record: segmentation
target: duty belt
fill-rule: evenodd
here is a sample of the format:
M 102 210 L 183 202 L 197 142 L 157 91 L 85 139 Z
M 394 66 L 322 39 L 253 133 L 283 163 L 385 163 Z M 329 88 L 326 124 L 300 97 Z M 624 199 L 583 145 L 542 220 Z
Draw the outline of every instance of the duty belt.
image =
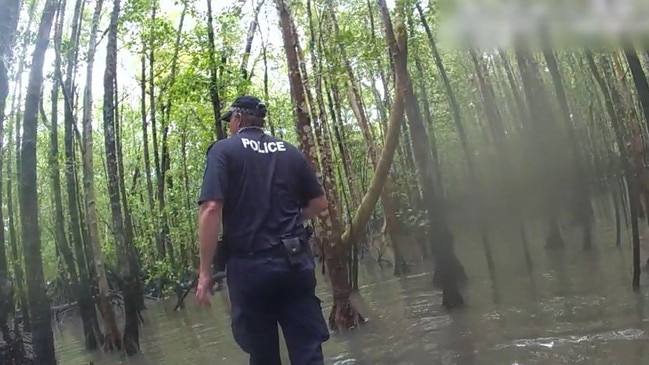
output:
M 234 250 L 230 252 L 230 257 L 235 258 L 254 258 L 265 255 L 274 256 L 282 256 L 283 252 L 281 249 L 281 244 L 277 243 L 267 247 L 256 250 L 249 251 L 245 250 Z

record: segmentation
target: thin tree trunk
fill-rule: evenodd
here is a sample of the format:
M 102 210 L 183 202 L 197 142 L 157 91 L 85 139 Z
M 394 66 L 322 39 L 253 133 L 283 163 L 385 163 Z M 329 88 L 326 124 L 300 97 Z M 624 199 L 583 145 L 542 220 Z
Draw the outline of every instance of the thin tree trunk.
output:
M 496 148 L 498 149 L 500 155 L 499 162 L 500 173 L 505 177 L 512 169 L 512 163 L 510 157 L 513 153 L 508 146 L 505 140 L 506 133 L 501 122 L 501 114 L 497 106 L 493 89 L 484 74 L 481 66 L 474 50 L 470 50 L 470 54 L 477 74 L 478 83 L 483 101 L 487 120 L 491 127 L 495 141 Z M 523 248 L 523 252 L 528 272 L 532 272 L 533 264 L 528 245 L 527 236 L 524 223 L 522 210 L 515 205 L 511 197 L 505 197 L 507 206 L 514 212 L 517 222 L 518 230 L 521 234 L 521 241 Z
M 122 345 L 126 355 L 133 355 L 139 351 L 139 327 L 136 272 L 132 266 L 130 258 L 131 252 L 131 242 L 126 241 L 124 229 L 124 219 L 122 213 L 123 208 L 120 203 L 120 178 L 118 169 L 117 150 L 115 136 L 115 126 L 117 122 L 115 118 L 116 102 L 114 98 L 114 86 L 117 69 L 117 42 L 118 22 L 120 10 L 120 0 L 114 0 L 108 31 L 108 37 L 106 61 L 106 68 L 104 74 L 104 83 L 103 112 L 105 148 L 108 171 L 108 185 L 113 234 L 115 242 L 124 303 L 125 323 L 123 338 L 117 343 Z
M 335 330 L 342 330 L 355 328 L 363 319 L 350 301 L 350 295 L 352 290 L 349 280 L 348 255 L 350 245 L 344 246 L 340 240 L 340 236 L 336 236 L 331 218 L 332 210 L 335 217 L 339 216 L 334 202 L 329 198 L 329 210 L 322 213 L 320 217 L 324 232 L 326 242 L 323 244 L 326 257 L 326 263 L 333 290 L 334 303 L 329 319 L 329 326 Z M 306 155 L 314 170 L 319 171 L 319 165 L 316 153 L 316 147 L 313 138 L 310 118 L 308 113 L 296 46 L 298 41 L 292 29 L 292 19 L 289 9 L 283 0 L 275 0 L 279 15 L 284 47 L 286 54 L 289 71 L 289 82 L 297 123 L 296 127 L 300 141 L 300 146 Z
M 452 308 L 462 305 L 464 301 L 459 289 L 459 282 L 464 280 L 466 276 L 464 268 L 455 254 L 453 245 L 454 239 L 453 235 L 449 228 L 443 203 L 435 189 L 435 181 L 431 167 L 433 166 L 430 153 L 431 150 L 427 132 L 421 119 L 421 115 L 416 100 L 407 66 L 407 59 L 406 44 L 401 45 L 397 43 L 387 5 L 385 0 L 377 0 L 382 17 L 386 37 L 389 48 L 393 56 L 397 74 L 403 79 L 403 89 L 410 134 L 413 145 L 413 151 L 418 170 L 423 199 L 427 209 L 428 219 L 437 279 L 443 290 L 443 305 L 448 308 Z
M 246 86 L 252 75 L 252 72 L 248 72 L 248 64 L 252 47 L 253 42 L 255 33 L 259 24 L 258 15 L 261 9 L 265 2 L 265 0 L 258 0 L 258 1 L 253 12 L 254 16 L 249 26 L 248 31 L 246 37 L 246 41 L 244 51 L 241 62 L 240 69 L 242 75 L 243 83 Z
M 151 175 L 151 167 L 149 147 L 148 125 L 147 121 L 146 100 L 146 86 L 147 82 L 146 75 L 146 59 L 145 52 L 146 54 L 145 42 L 143 42 L 143 46 L 141 58 L 141 84 L 140 82 L 141 90 L 141 110 L 143 141 L 143 148 L 147 195 L 147 199 L 149 210 L 149 217 L 154 217 L 154 196 Z M 147 219 L 149 229 L 154 228 L 155 223 Z M 159 250 L 159 237 L 156 232 L 154 239 Z
M 432 33 L 425 18 L 421 7 L 417 3 L 417 8 L 423 25 L 426 31 L 433 56 L 436 66 L 440 73 L 448 99 L 450 107 L 468 167 L 471 184 L 476 197 L 476 204 L 479 211 L 481 230 L 481 236 L 488 268 L 493 283 L 495 286 L 495 266 L 488 234 L 487 223 L 484 217 L 486 210 L 483 196 L 484 194 L 483 188 L 479 182 L 475 167 L 474 154 L 473 148 L 469 144 L 467 134 L 464 127 L 458 102 L 434 40 Z
M 156 105 L 155 94 L 155 72 L 154 68 L 155 60 L 155 50 L 156 48 L 155 39 L 151 33 L 149 41 L 149 76 L 148 80 L 149 86 L 149 106 L 151 118 L 152 137 L 154 164 L 154 168 L 157 184 L 160 184 L 161 169 L 158 142 Z M 160 226 L 161 212 L 154 212 L 153 219 L 155 230 L 156 240 L 156 244 L 158 251 L 158 260 L 164 260 L 166 256 L 166 247 Z M 151 23 L 153 28 L 155 23 L 158 0 L 152 1 Z
M 57 80 L 63 83 L 64 113 L 64 140 L 65 174 L 67 197 L 67 204 L 69 216 L 68 225 L 68 233 L 75 250 L 80 278 L 80 293 L 79 297 L 80 311 L 84 325 L 84 336 L 87 350 L 97 348 L 97 339 L 96 316 L 89 282 L 90 278 L 86 265 L 83 252 L 84 241 L 82 236 L 83 232 L 81 220 L 80 198 L 81 194 L 77 179 L 77 163 L 74 151 L 74 130 L 76 125 L 74 106 L 74 77 L 77 60 L 77 49 L 79 45 L 79 29 L 81 25 L 81 18 L 83 1 L 76 0 L 72 21 L 72 29 L 70 37 L 70 43 L 66 55 L 66 69 L 65 80 Z M 58 68 L 56 72 L 60 75 Z
M 3 10 L 0 14 L 0 61 L 0 92 L 0 176 L 4 176 L 3 171 L 3 164 L 5 151 L 4 142 L 4 127 L 6 100 L 9 94 L 9 79 L 7 67 L 8 62 L 12 59 L 12 52 L 19 16 L 21 4 L 21 0 L 6 0 L 2 2 Z M 0 177 L 0 281 L 2 286 L 8 279 L 8 263 L 6 254 L 5 229 L 3 198 L 3 178 Z M 1 319 L 0 325 L 5 325 L 4 320 Z M 13 303 L 11 303 L 11 310 L 13 310 Z
M 212 103 L 215 124 L 215 128 L 217 140 L 225 139 L 225 136 L 222 124 L 220 120 L 220 116 L 221 102 L 219 92 L 219 87 L 217 79 L 217 69 L 215 44 L 213 23 L 212 6 L 212 0 L 207 0 L 207 6 L 208 17 L 207 21 L 208 43 L 210 75 L 210 95 Z
M 98 299 L 99 309 L 103 318 L 105 335 L 102 346 L 103 350 L 111 350 L 118 346 L 120 335 L 112 305 L 109 299 L 109 288 L 104 265 L 104 260 L 97 220 L 95 187 L 94 181 L 93 142 L 92 111 L 92 87 L 94 59 L 96 50 L 96 36 L 103 4 L 103 0 L 98 0 L 95 5 L 92 21 L 88 51 L 88 56 L 86 76 L 86 82 L 83 94 L 83 125 L 82 129 L 83 137 L 83 182 L 86 194 L 86 208 L 89 241 L 93 250 L 93 262 L 98 288 Z M 79 260 L 79 268 L 86 265 Z M 98 328 L 93 328 L 93 332 L 98 333 Z M 94 312 L 94 304 L 91 308 Z
M 43 271 L 41 238 L 39 220 L 39 207 L 37 193 L 37 170 L 36 149 L 39 102 L 43 77 L 43 66 L 45 54 L 48 47 L 51 28 L 58 3 L 54 0 L 47 0 L 42 14 L 34 50 L 26 96 L 21 154 L 21 186 L 19 194 L 25 266 L 26 270 L 29 274 L 27 278 L 28 306 L 31 314 L 32 340 L 36 363 L 44 365 L 56 364 L 53 336 L 50 319 L 50 301 L 46 293 L 45 280 Z
M 544 47 L 543 52 L 546 63 L 550 72 L 559 104 L 563 121 L 568 132 L 570 149 L 573 155 L 575 172 L 574 171 L 573 184 L 574 194 L 571 194 L 575 200 L 573 208 L 576 214 L 576 218 L 582 227 L 583 233 L 583 249 L 590 249 L 592 246 L 592 228 L 594 217 L 594 213 L 590 198 L 590 184 L 587 179 L 583 164 L 581 160 L 582 158 L 578 148 L 578 140 L 573 125 L 568 101 L 559 69 L 553 50 L 549 47 Z
M 383 207 L 386 231 L 389 237 L 394 254 L 394 275 L 399 276 L 407 273 L 408 267 L 404 257 L 402 253 L 403 249 L 400 245 L 404 237 L 404 229 L 403 224 L 399 219 L 399 202 L 397 197 L 393 180 L 390 176 L 388 176 L 381 197 Z M 378 163 L 378 150 L 371 132 L 371 127 L 365 111 L 360 93 L 359 86 L 348 58 L 346 48 L 342 42 L 338 42 L 338 49 L 350 81 L 350 102 L 368 149 L 369 158 L 375 170 Z M 335 36 L 339 35 L 340 33 L 332 1 L 328 1 L 329 11 L 332 21 Z
M 16 213 L 14 207 L 13 183 L 17 180 L 13 179 L 14 175 L 12 168 L 13 164 L 7 164 L 6 175 L 8 176 L 7 183 L 7 209 L 9 229 L 9 239 L 11 251 L 12 268 L 14 275 L 14 283 L 18 290 L 18 296 L 20 301 L 23 320 L 23 330 L 27 332 L 31 331 L 31 327 L 26 295 L 24 287 L 24 271 L 19 257 L 18 246 L 18 238 L 16 226 Z M 6 160 L 10 161 L 13 156 L 9 153 Z
M 36 13 L 37 1 L 31 3 L 28 11 L 29 15 L 26 27 L 26 33 L 23 38 L 21 54 L 19 56 L 17 75 L 20 75 L 14 93 L 17 97 L 12 98 L 12 113 L 15 117 L 14 133 L 15 137 L 15 181 L 19 182 L 22 178 L 21 165 L 21 119 L 25 117 L 20 111 L 23 101 L 23 87 L 24 67 L 28 57 L 27 49 L 33 36 L 31 29 Z M 21 228 L 21 221 L 16 216 L 21 213 L 17 211 L 14 216 L 14 208 L 13 196 L 10 191 L 12 188 L 12 183 L 10 178 L 7 185 L 9 202 L 8 209 L 10 228 L 10 237 L 12 249 L 12 256 L 14 272 L 16 276 L 16 282 L 19 294 L 23 319 L 23 329 L 26 333 L 31 331 L 31 325 L 29 309 L 27 303 L 27 296 L 24 286 L 24 268 L 19 257 L 17 230 Z M 17 193 L 19 197 L 21 193 L 21 185 L 17 183 Z
M 51 94 L 51 101 L 52 105 L 51 114 L 50 139 L 50 151 L 49 160 L 50 174 L 55 212 L 55 241 L 60 250 L 65 262 L 67 270 L 70 276 L 70 284 L 73 296 L 78 300 L 82 297 L 79 288 L 78 276 L 73 255 L 69 245 L 65 230 L 65 219 L 63 209 L 60 172 L 59 160 L 58 135 L 58 109 L 59 89 L 61 85 L 62 78 L 60 73 L 61 65 L 61 56 L 60 49 L 63 29 L 65 4 L 65 0 L 59 4 L 58 19 L 55 29 L 54 41 L 55 45 L 55 79 Z
M 557 163 L 563 158 L 563 138 L 551 116 L 551 110 L 542 82 L 541 76 L 533 57 L 525 47 L 519 44 L 515 47 L 516 59 L 520 70 L 524 93 L 526 97 L 532 124 L 528 138 L 532 145 L 535 162 L 539 164 L 539 180 L 548 185 L 549 196 L 546 202 L 546 211 L 548 215 L 549 229 L 545 247 L 552 248 L 564 247 L 565 243 L 561 234 L 558 221 L 559 207 L 560 200 L 556 192 L 561 183 L 552 169 L 557 167 Z

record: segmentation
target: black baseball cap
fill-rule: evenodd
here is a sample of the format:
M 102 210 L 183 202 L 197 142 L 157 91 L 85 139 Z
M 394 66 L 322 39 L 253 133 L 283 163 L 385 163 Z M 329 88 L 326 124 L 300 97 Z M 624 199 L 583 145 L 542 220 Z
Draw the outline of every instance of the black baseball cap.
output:
M 220 120 L 225 121 L 229 121 L 233 113 L 237 112 L 250 115 L 257 116 L 263 118 L 266 116 L 266 106 L 261 100 L 256 97 L 249 95 L 244 95 L 237 98 L 231 105 L 228 111 L 222 116 L 221 116 Z

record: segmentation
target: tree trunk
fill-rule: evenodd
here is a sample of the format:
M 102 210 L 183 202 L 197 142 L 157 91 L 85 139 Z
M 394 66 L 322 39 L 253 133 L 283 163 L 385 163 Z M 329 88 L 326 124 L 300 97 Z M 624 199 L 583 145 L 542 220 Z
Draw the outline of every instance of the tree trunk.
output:
M 573 208 L 576 216 L 576 219 L 582 227 L 583 233 L 583 249 L 590 249 L 592 246 L 592 228 L 594 217 L 594 213 L 591 202 L 590 183 L 587 179 L 581 156 L 579 149 L 579 144 L 573 125 L 568 101 L 559 69 L 553 50 L 548 46 L 543 49 L 544 57 L 552 78 L 562 117 L 565 127 L 568 132 L 570 149 L 574 160 L 573 194 L 571 194 L 574 200 Z
M 246 41 L 241 63 L 240 68 L 243 83 L 239 83 L 244 87 L 239 90 L 239 94 L 245 93 L 245 90 L 249 84 L 250 79 L 252 76 L 252 72 L 248 72 L 248 64 L 250 56 L 255 33 L 258 27 L 259 23 L 258 19 L 258 15 L 261 9 L 265 2 L 265 0 L 258 0 L 258 2 L 255 6 L 253 13 L 254 15 L 253 19 L 250 24 L 248 30 L 246 37 Z
M 158 1 L 156 0 L 151 3 L 152 8 L 151 13 L 151 32 L 149 42 L 149 76 L 148 80 L 149 86 L 149 107 L 151 115 L 151 132 L 153 149 L 154 165 L 154 169 L 156 180 L 160 180 L 161 173 L 159 149 L 158 145 L 157 122 L 155 91 L 155 72 L 154 68 L 155 60 L 155 49 L 157 48 L 153 34 L 153 27 L 155 27 L 156 13 L 158 5 Z M 163 236 L 160 227 L 161 212 L 153 212 L 155 213 L 152 217 L 154 226 L 159 260 L 164 260 L 166 256 L 166 249 Z
M 388 9 L 385 0 L 377 0 L 382 17 L 385 33 L 389 48 L 393 56 L 397 74 L 402 78 L 405 103 L 414 155 L 418 170 L 423 200 L 427 210 L 428 220 L 437 280 L 443 291 L 443 305 L 449 309 L 462 305 L 464 301 L 459 289 L 459 282 L 467 278 L 464 269 L 454 251 L 454 238 L 447 221 L 446 214 L 442 201 L 435 191 L 435 180 L 431 169 L 433 165 L 430 154 L 431 150 L 427 132 L 421 119 L 421 115 L 416 100 L 407 66 L 407 59 L 406 44 L 400 45 L 396 41 Z
M 523 89 L 528 106 L 532 124 L 528 137 L 532 145 L 534 162 L 540 165 L 538 181 L 548 185 L 549 194 L 546 201 L 546 208 L 549 224 L 549 230 L 546 242 L 546 248 L 558 248 L 566 246 L 559 228 L 558 219 L 560 198 L 557 193 L 561 182 L 556 171 L 559 161 L 563 160 L 563 136 L 559 132 L 555 122 L 552 117 L 551 109 L 542 82 L 538 67 L 528 49 L 518 43 L 515 48 L 516 58 L 519 68 L 523 85 Z
M 72 28 L 70 38 L 71 43 L 67 49 L 66 58 L 66 69 L 65 80 L 57 80 L 63 83 L 64 111 L 64 141 L 65 173 L 68 211 L 69 215 L 68 226 L 68 233 L 73 245 L 76 256 L 76 262 L 80 279 L 80 293 L 79 297 L 80 313 L 83 320 L 85 344 L 87 349 L 95 349 L 97 345 L 97 337 L 99 333 L 97 319 L 90 286 L 90 280 L 83 248 L 86 243 L 84 242 L 80 204 L 81 191 L 77 178 L 77 163 L 74 151 L 74 132 L 76 123 L 74 101 L 75 90 L 74 81 L 75 71 L 77 64 L 77 54 L 79 46 L 79 30 L 81 26 L 81 20 L 83 1 L 76 0 L 72 21 Z
M 60 72 L 61 68 L 61 55 L 60 51 L 62 36 L 64 19 L 65 1 L 61 1 L 58 11 L 58 20 L 55 29 L 54 41 L 55 45 L 55 79 L 51 94 L 51 101 L 52 105 L 51 114 L 49 166 L 55 212 L 55 239 L 57 247 L 60 249 L 70 276 L 70 284 L 74 298 L 79 299 L 81 295 L 79 288 L 78 276 L 73 255 L 69 245 L 65 230 L 65 219 L 63 209 L 59 161 L 58 134 L 58 109 L 59 89 L 61 86 L 62 76 Z
M 23 330 L 28 332 L 31 330 L 30 319 L 27 303 L 26 295 L 24 287 L 24 271 L 19 257 L 18 246 L 18 236 L 16 230 L 16 223 L 14 205 L 13 185 L 15 180 L 12 168 L 13 164 L 7 164 L 6 174 L 9 178 L 7 180 L 7 210 L 9 229 L 9 239 L 11 251 L 12 268 L 14 273 L 14 283 L 17 289 L 17 293 L 20 300 L 23 319 Z M 9 152 L 7 155 L 7 161 L 11 161 L 12 156 Z
M 16 75 L 21 75 L 15 88 L 14 95 L 19 95 L 12 98 L 12 105 L 11 109 L 12 113 L 15 117 L 14 122 L 15 144 L 14 148 L 15 154 L 15 182 L 21 181 L 21 118 L 25 118 L 19 111 L 23 104 L 23 85 L 24 67 L 28 58 L 27 50 L 30 43 L 33 38 L 32 25 L 36 14 L 37 2 L 32 2 L 29 7 L 28 13 L 29 15 L 26 27 L 26 34 L 22 37 L 22 46 L 18 61 L 18 66 Z M 8 198 L 8 209 L 10 229 L 10 237 L 14 272 L 16 276 L 16 284 L 18 289 L 20 300 L 23 319 L 23 329 L 26 333 L 31 331 L 31 324 L 29 311 L 27 303 L 27 296 L 24 286 L 24 269 L 19 258 L 18 242 L 19 240 L 16 230 L 20 229 L 20 220 L 16 219 L 19 211 L 14 214 L 14 204 L 12 190 L 12 182 L 10 178 L 7 182 Z M 21 185 L 17 183 L 17 192 L 19 198 Z
M 19 194 L 25 266 L 26 270 L 29 274 L 27 278 L 28 306 L 31 314 L 32 340 L 36 363 L 45 365 L 50 364 L 56 364 L 53 336 L 50 319 L 50 302 L 47 296 L 43 271 L 41 238 L 39 222 L 39 206 L 38 201 L 36 148 L 39 102 L 42 82 L 44 57 L 48 47 L 51 28 L 58 3 L 54 0 L 46 0 L 40 23 L 34 50 L 26 96 L 24 118 L 21 154 L 21 186 Z
M 343 281 L 338 276 L 340 271 L 336 270 L 341 266 L 338 260 L 340 252 L 345 252 L 345 248 L 349 246 L 362 237 L 363 230 L 356 227 L 364 227 L 369 220 L 384 187 L 385 182 L 388 175 L 399 140 L 400 128 L 403 119 L 405 100 L 405 88 L 402 69 L 397 69 L 395 81 L 395 97 L 391 108 L 389 121 L 386 134 L 386 141 L 368 189 L 362 200 L 360 205 L 355 214 L 349 227 L 343 234 L 339 244 L 328 245 L 327 249 L 332 253 L 328 255 L 328 266 L 332 283 Z M 337 291 L 334 285 L 334 304 L 330 318 L 330 323 L 338 323 L 338 328 L 344 328 L 344 324 L 349 324 L 346 320 L 348 311 L 350 307 L 347 293 L 341 291 Z M 396 42 L 394 49 L 398 49 L 397 57 L 407 57 L 406 40 L 407 33 L 404 24 L 400 22 L 397 27 Z
M 89 240 L 93 249 L 93 262 L 98 288 L 98 299 L 99 309 L 103 318 L 105 335 L 102 346 L 103 350 L 112 350 L 117 346 L 120 337 L 112 305 L 109 299 L 109 288 L 104 265 L 104 261 L 97 220 L 96 203 L 94 180 L 92 111 L 92 85 L 94 60 L 96 49 L 96 36 L 103 3 L 103 0 L 98 0 L 95 5 L 92 22 L 90 35 L 86 76 L 86 84 L 84 88 L 83 103 L 83 126 L 82 130 L 83 136 L 83 180 L 86 196 L 86 209 Z M 93 332 L 98 333 L 98 328 L 93 328 Z M 93 312 L 95 306 L 90 302 Z M 78 265 L 82 266 L 81 260 Z
M 106 64 L 104 75 L 103 119 L 104 123 L 104 136 L 106 155 L 106 161 L 108 169 L 108 189 L 111 212 L 113 233 L 116 249 L 124 303 L 125 321 L 124 335 L 121 343 L 127 355 L 133 355 L 139 351 L 139 327 L 136 273 L 131 264 L 131 242 L 126 241 L 120 196 L 119 176 L 115 135 L 115 114 L 114 85 L 117 69 L 117 42 L 118 22 L 120 10 L 120 0 L 114 0 L 108 33 Z
M 208 16 L 207 23 L 209 60 L 210 74 L 210 95 L 213 109 L 215 128 L 217 140 L 225 138 L 222 122 L 220 120 L 221 114 L 220 116 L 221 102 L 219 92 L 219 87 L 217 79 L 217 70 L 216 55 L 213 24 L 212 5 L 212 0 L 207 0 L 207 8 Z
M 147 228 L 152 229 L 157 232 L 157 228 L 155 228 L 155 219 L 152 223 L 151 218 L 155 217 L 154 204 L 154 199 L 153 186 L 151 176 L 151 167 L 149 145 L 148 127 L 146 105 L 146 86 L 147 82 L 146 75 L 146 53 L 145 42 L 143 42 L 143 46 L 141 58 L 141 102 L 141 108 L 143 148 L 146 181 L 147 199 L 149 210 L 149 218 Z M 160 251 L 159 237 L 156 233 L 154 238 L 160 255 L 161 249 Z
M 649 129 L 649 84 L 637 54 L 634 49 L 627 47 L 624 52 L 632 74 L 637 93 L 638 98 L 642 107 L 645 120 L 647 126 Z
M 329 320 L 330 327 L 335 330 L 342 330 L 355 328 L 363 319 L 350 301 L 351 286 L 349 280 L 348 262 L 349 246 L 343 247 L 340 240 L 336 235 L 330 213 L 334 210 L 334 219 L 338 214 L 335 203 L 329 198 L 329 209 L 322 213 L 320 217 L 324 232 L 326 243 L 323 243 L 327 266 L 334 293 L 334 303 Z M 299 60 L 296 48 L 297 40 L 292 29 L 292 20 L 290 12 L 283 0 L 275 0 L 280 19 L 280 23 L 289 72 L 289 81 L 296 119 L 297 132 L 300 139 L 300 146 L 306 155 L 314 170 L 319 171 L 319 167 L 315 143 L 313 139 L 311 123 L 307 109 L 306 98 L 299 66 Z
M 492 130 L 496 147 L 500 155 L 499 162 L 500 174 L 506 176 L 513 169 L 510 157 L 513 153 L 508 146 L 505 140 L 506 132 L 501 122 L 501 114 L 497 106 L 493 89 L 486 77 L 478 60 L 477 53 L 471 49 L 470 54 L 476 71 L 479 87 L 483 101 L 486 118 Z M 518 230 L 521 234 L 521 241 L 523 248 L 523 252 L 528 272 L 532 272 L 533 262 L 529 250 L 523 217 L 523 213 L 521 209 L 515 205 L 513 199 L 507 195 L 505 204 L 514 212 L 517 222 Z
M 429 27 L 422 10 L 418 3 L 417 8 L 426 31 L 433 56 L 436 66 L 440 73 L 448 99 L 450 108 L 465 156 L 469 172 L 472 188 L 476 197 L 476 204 L 479 211 L 481 230 L 481 236 L 487 264 L 488 268 L 493 284 L 495 285 L 495 266 L 488 234 L 487 222 L 484 217 L 485 212 L 484 195 L 483 188 L 479 182 L 475 167 L 473 148 L 469 144 L 467 134 L 464 127 L 458 102 L 446 71 Z
M 4 176 L 3 171 L 3 165 L 5 149 L 4 144 L 4 126 L 6 102 L 9 92 L 9 79 L 7 67 L 7 63 L 12 59 L 12 49 L 14 42 L 21 4 L 21 0 L 5 0 L 1 3 L 4 10 L 0 13 L 0 176 Z M 8 279 L 8 263 L 6 254 L 4 210 L 3 201 L 3 180 L 5 179 L 0 178 L 0 281 L 2 286 Z M 3 320 L 0 325 L 5 325 Z
M 402 252 L 401 241 L 405 239 L 403 223 L 399 219 L 399 203 L 393 180 L 390 176 L 388 176 L 381 194 L 386 230 L 389 237 L 394 254 L 394 275 L 399 276 L 407 273 L 408 267 Z M 350 104 L 355 115 L 368 149 L 369 158 L 375 170 L 378 163 L 378 151 L 371 132 L 371 127 L 366 114 L 361 97 L 358 83 L 355 77 L 344 44 L 338 41 L 338 49 L 349 78 L 350 88 L 349 99 L 350 97 Z M 334 31 L 334 37 L 340 33 L 332 2 L 328 1 L 329 11 L 332 20 Z

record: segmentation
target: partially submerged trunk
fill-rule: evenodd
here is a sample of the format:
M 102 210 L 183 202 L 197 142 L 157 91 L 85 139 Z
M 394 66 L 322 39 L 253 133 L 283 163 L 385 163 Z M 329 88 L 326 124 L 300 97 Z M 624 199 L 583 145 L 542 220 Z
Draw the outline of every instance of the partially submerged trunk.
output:
M 68 233 L 75 253 L 79 279 L 78 296 L 79 311 L 83 321 L 84 335 L 86 349 L 91 350 L 97 348 L 98 339 L 101 337 L 91 290 L 91 275 L 88 270 L 85 246 L 88 242 L 84 239 L 85 229 L 81 212 L 81 190 L 78 183 L 77 162 L 74 151 L 76 123 L 74 99 L 74 77 L 77 65 L 77 59 L 79 44 L 79 32 L 84 1 L 76 0 L 74 9 L 70 39 L 71 44 L 67 49 L 65 57 L 67 61 L 64 81 L 58 67 L 55 71 L 59 77 L 58 81 L 62 83 L 62 90 L 64 102 L 64 142 L 65 172 L 67 204 L 69 214 L 68 225 Z
M 9 77 L 7 67 L 8 62 L 11 58 L 11 50 L 14 44 L 14 40 L 20 11 L 21 1 L 19 0 L 3 1 L 4 8 L 0 16 L 0 176 L 4 176 L 3 171 L 3 164 L 5 152 L 4 140 L 5 116 L 6 101 L 9 94 Z M 0 287 L 8 282 L 8 265 L 5 242 L 5 228 L 3 198 L 3 180 L 5 179 L 0 178 Z M 0 327 L 5 324 L 6 318 L 0 309 Z M 11 309 L 13 312 L 13 303 L 11 303 Z
M 384 188 L 381 194 L 381 199 L 383 207 L 385 226 L 385 230 L 389 237 L 392 247 L 394 255 L 394 274 L 398 276 L 407 273 L 408 267 L 402 252 L 401 241 L 407 238 L 404 235 L 405 228 L 399 217 L 399 204 L 398 197 L 395 190 L 395 185 L 392 178 L 388 175 L 385 182 Z M 346 48 L 342 42 L 338 42 L 338 49 L 349 78 L 349 100 L 368 149 L 368 153 L 373 168 L 376 169 L 379 156 L 377 147 L 374 141 L 375 137 L 372 135 L 371 128 L 361 97 L 358 83 L 355 76 L 350 62 L 347 56 Z M 333 4 L 329 1 L 329 12 L 332 19 L 335 35 L 340 34 Z
M 474 157 L 475 153 L 472 147 L 469 143 L 462 118 L 459 105 L 449 78 L 447 74 L 437 47 L 421 8 L 417 3 L 417 7 L 423 24 L 426 30 L 429 42 L 435 63 L 440 73 L 448 99 L 454 122 L 457 130 L 468 167 L 470 182 L 472 188 L 475 192 L 477 208 L 479 211 L 481 230 L 481 237 L 488 269 L 493 285 L 496 285 L 495 274 L 495 266 L 490 241 L 489 242 L 487 223 L 485 217 L 486 212 L 484 200 L 484 190 L 479 181 L 475 166 Z
M 70 277 L 70 286 L 72 290 L 72 295 L 78 300 L 81 296 L 76 265 L 71 248 L 69 244 L 65 230 L 65 220 L 62 199 L 61 182 L 59 161 L 58 130 L 58 113 L 59 91 L 62 82 L 61 67 L 61 55 L 60 50 L 63 30 L 65 1 L 62 1 L 59 7 L 58 14 L 58 20 L 56 24 L 54 37 L 55 51 L 55 79 L 51 94 L 51 101 L 52 105 L 51 114 L 50 141 L 50 153 L 48 163 L 50 170 L 50 175 L 55 217 L 55 241 L 63 257 L 67 271 Z
M 336 204 L 329 198 L 329 209 L 322 213 L 320 217 L 324 231 L 325 238 L 323 244 L 324 253 L 326 258 L 326 264 L 333 289 L 334 304 L 329 319 L 329 326 L 335 330 L 347 330 L 355 327 L 361 322 L 362 318 L 355 307 L 351 304 L 350 297 L 352 290 L 349 278 L 348 256 L 350 251 L 348 245 L 344 246 L 334 230 L 333 224 L 330 216 L 332 211 L 337 215 Z M 292 29 L 292 20 L 290 12 L 284 0 L 274 0 L 278 11 L 289 72 L 289 81 L 296 119 L 296 125 L 301 147 L 308 159 L 314 170 L 319 171 L 319 163 L 316 152 L 316 145 L 313 137 L 311 122 L 307 109 L 305 92 L 303 88 L 302 76 L 300 72 L 299 59 L 296 48 L 297 40 Z
M 45 281 L 42 262 L 42 252 L 39 218 L 36 148 L 39 103 L 43 78 L 43 67 L 45 55 L 48 47 L 51 28 L 58 3 L 54 0 L 47 0 L 42 14 L 33 55 L 25 103 L 21 157 L 21 176 L 19 194 L 21 222 L 25 267 L 28 274 L 26 278 L 29 310 L 31 315 L 32 340 L 36 363 L 44 365 L 56 364 L 54 344 L 50 313 L 50 302 L 45 289 Z
M 554 52 L 549 45 L 543 49 L 544 57 L 551 75 L 555 91 L 561 112 L 561 117 L 568 133 L 570 150 L 573 158 L 574 174 L 571 178 L 572 188 L 570 189 L 573 193 L 572 196 L 574 200 L 572 207 L 575 214 L 575 218 L 582 227 L 583 233 L 583 249 L 590 249 L 592 246 L 592 229 L 594 217 L 594 213 L 591 202 L 590 183 L 587 178 L 586 173 L 579 148 L 579 142 L 576 135 L 572 121 L 572 117 L 562 79 Z
M 119 176 L 115 135 L 115 127 L 116 123 L 115 116 L 115 83 L 117 67 L 117 43 L 118 21 L 120 10 L 120 0 L 114 0 L 108 33 L 106 64 L 104 75 L 103 119 L 106 160 L 108 171 L 108 187 L 113 233 L 115 242 L 124 303 L 125 325 L 123 339 L 115 340 L 118 345 L 123 345 L 123 349 L 127 355 L 136 354 L 139 350 L 139 343 L 138 292 L 136 272 L 132 266 L 130 257 L 132 252 L 131 248 L 132 242 L 128 242 L 124 229 L 124 221 L 120 199 Z
M 527 101 L 531 123 L 527 138 L 531 145 L 531 155 L 534 163 L 539 164 L 538 180 L 547 186 L 548 193 L 545 208 L 548 219 L 549 229 L 546 241 L 546 248 L 559 248 L 565 246 L 558 222 L 561 199 L 558 193 L 561 183 L 558 172 L 559 161 L 563 159 L 565 145 L 562 134 L 556 126 L 542 81 L 538 66 L 529 50 L 523 44 L 517 44 L 515 48 L 515 54 L 522 80 L 524 94 Z
M 435 181 L 432 170 L 431 150 L 427 132 L 421 119 L 421 115 L 416 100 L 407 66 L 407 55 L 405 39 L 401 45 L 397 42 L 387 6 L 385 0 L 377 0 L 380 8 L 386 37 L 389 48 L 393 56 L 397 75 L 402 79 L 406 113 L 408 118 L 410 135 L 413 145 L 414 158 L 417 165 L 423 201 L 427 209 L 427 215 L 430 232 L 431 248 L 435 263 L 436 281 L 441 287 L 443 291 L 443 305 L 449 309 L 462 305 L 464 301 L 459 289 L 459 283 L 467 278 L 464 269 L 454 251 L 454 238 L 448 224 L 442 200 L 435 190 Z M 401 30 L 405 33 L 405 29 Z
M 83 121 L 82 125 L 83 151 L 83 180 L 86 196 L 86 211 L 88 230 L 88 236 L 94 255 L 92 259 L 98 287 L 98 307 L 103 319 L 105 335 L 102 346 L 103 350 L 112 350 L 118 346 L 119 333 L 112 305 L 109 299 L 109 288 L 104 263 L 103 251 L 100 240 L 100 235 L 97 220 L 96 199 L 94 179 L 93 144 L 92 113 L 92 87 L 94 59 L 96 50 L 96 37 L 103 0 L 98 0 L 95 5 L 90 35 L 86 80 L 83 95 Z M 98 328 L 91 329 L 98 334 Z

